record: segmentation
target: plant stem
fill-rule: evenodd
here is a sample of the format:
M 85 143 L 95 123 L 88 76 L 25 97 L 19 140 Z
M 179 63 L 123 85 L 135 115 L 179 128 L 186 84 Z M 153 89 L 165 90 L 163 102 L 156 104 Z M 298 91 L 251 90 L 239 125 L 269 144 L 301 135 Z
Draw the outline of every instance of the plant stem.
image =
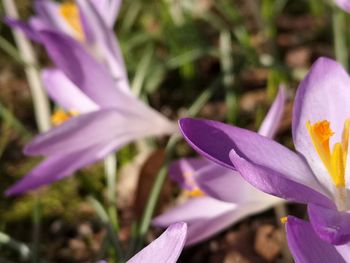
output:
M 33 232 L 33 236 L 32 255 L 32 262 L 35 263 L 39 262 L 39 254 L 40 234 L 41 223 L 42 207 L 41 202 L 39 196 L 36 196 L 36 199 L 34 208 L 32 216 Z
M 42 86 L 40 75 L 36 67 L 37 63 L 36 55 L 30 42 L 26 38 L 23 33 L 17 30 L 13 30 L 13 33 L 15 41 L 22 59 L 27 66 L 25 67 L 25 71 L 31 92 L 33 100 L 36 121 L 40 132 L 47 131 L 50 127 L 50 113 L 49 102 L 45 92 Z M 19 15 L 15 3 L 11 0 L 3 0 L 3 4 L 6 15 L 10 17 L 18 19 Z
M 233 60 L 232 57 L 232 45 L 230 32 L 227 30 L 223 30 L 220 34 L 220 60 L 223 76 L 223 84 L 225 88 L 226 92 L 227 117 L 228 123 L 235 123 L 237 115 L 237 100 L 234 88 Z
M 165 159 L 163 164 L 158 173 L 150 194 L 148 198 L 144 212 L 141 221 L 138 233 L 138 236 L 135 242 L 134 252 L 138 251 L 142 245 L 144 238 L 147 233 L 150 226 L 151 220 L 155 210 L 163 185 L 167 175 L 168 170 L 168 166 L 172 159 L 175 149 L 176 143 L 182 138 L 177 134 L 173 134 L 170 138 L 167 144 L 165 151 Z M 188 115 L 192 117 L 198 114 L 199 111 L 203 106 L 210 98 L 220 83 L 220 77 L 214 81 L 210 87 L 203 91 L 201 95 L 197 99 L 188 110 Z
M 116 188 L 115 190 L 117 167 L 117 162 L 115 154 L 110 154 L 105 160 L 105 170 L 107 189 L 107 200 L 108 204 L 107 207 L 109 219 L 111 224 L 116 232 L 119 230 L 118 218 L 116 202 Z
M 94 198 L 92 197 L 88 197 L 88 200 L 91 204 L 95 210 L 100 219 L 105 225 L 107 230 L 108 236 L 113 245 L 115 249 L 117 254 L 118 262 L 125 262 L 123 249 L 121 244 L 118 238 L 117 234 L 114 230 L 107 213 L 100 202 Z
M 347 71 L 349 67 L 348 61 L 349 55 L 347 47 L 347 41 L 346 36 L 347 38 L 346 29 L 346 15 L 343 11 L 336 7 L 335 8 L 334 6 L 332 15 L 333 33 L 334 48 L 335 56 L 338 62 L 342 64 Z

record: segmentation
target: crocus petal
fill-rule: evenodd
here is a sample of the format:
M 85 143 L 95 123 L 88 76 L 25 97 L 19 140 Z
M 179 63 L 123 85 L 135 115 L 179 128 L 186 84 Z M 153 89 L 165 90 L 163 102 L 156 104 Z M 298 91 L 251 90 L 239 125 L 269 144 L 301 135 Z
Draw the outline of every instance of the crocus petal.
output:
M 62 154 L 60 153 L 49 157 L 32 170 L 32 171 L 16 183 L 6 191 L 6 195 L 17 195 L 37 188 L 41 186 L 47 185 L 71 175 L 77 170 L 83 167 L 102 159 L 112 151 L 119 142 L 102 143 L 87 148 L 83 148 L 77 151 L 67 154 Z
M 334 246 L 320 239 L 316 234 L 309 223 L 303 220 L 295 218 L 296 217 L 289 216 L 286 224 L 286 228 L 288 244 L 294 259 L 296 263 L 305 263 L 309 262 L 326 263 L 332 262 L 337 263 L 347 263 L 344 259 L 337 251 Z
M 335 246 L 335 247 L 340 255 L 345 259 L 350 259 L 350 243 L 347 244 L 338 246 Z
M 66 21 L 60 14 L 59 9 L 60 8 L 59 4 L 53 1 L 49 0 L 36 0 L 35 3 L 35 10 L 36 12 L 42 20 L 44 20 L 46 24 L 56 28 L 56 30 L 63 32 L 73 37 L 74 37 L 76 33 L 74 30 Z
M 170 226 L 163 234 L 129 260 L 128 259 L 127 263 L 149 263 L 154 262 L 175 263 L 180 255 L 182 250 L 185 243 L 187 231 L 187 225 L 184 223 L 175 223 Z
M 93 5 L 105 22 L 112 29 L 115 22 L 118 15 L 121 4 L 121 0 L 90 0 Z
M 193 189 L 195 183 L 194 180 L 194 176 L 197 170 L 201 169 L 201 168 L 211 164 L 212 163 L 208 160 L 201 158 L 185 158 L 173 161 L 169 167 L 169 174 L 172 180 L 178 183 L 182 189 L 183 188 L 189 190 Z
M 223 202 L 210 197 L 198 197 L 190 199 L 183 204 L 179 205 L 152 220 L 153 225 L 162 227 L 166 227 L 171 224 L 178 221 L 185 221 L 188 225 L 188 230 L 186 246 L 192 245 L 207 239 L 210 237 L 242 219 L 250 215 L 258 213 L 271 207 L 271 204 L 265 203 L 249 203 L 241 205 Z
M 313 204 L 308 204 L 308 212 L 311 223 L 316 233 L 323 239 L 332 244 L 337 245 L 341 245 L 346 243 L 350 241 L 350 213 L 346 212 L 340 212 L 335 209 L 331 209 L 323 207 Z
M 244 179 L 255 187 L 264 192 L 291 201 L 299 202 L 307 204 L 309 203 L 313 203 L 328 207 L 335 207 L 331 200 L 319 192 L 305 185 L 291 179 L 280 173 L 276 170 L 271 169 L 265 166 L 250 162 L 240 156 L 232 149 L 230 153 L 230 158 L 238 171 Z
M 45 133 L 38 136 L 27 145 L 24 150 L 25 154 L 30 155 L 46 155 L 44 156 L 54 155 L 58 153 L 65 154 L 76 151 L 82 148 L 92 146 L 98 143 L 112 141 L 120 129 L 121 125 L 125 124 L 125 120 L 122 122 L 126 117 L 122 116 L 119 112 L 112 110 L 101 110 L 86 114 L 80 115 L 69 120 Z
M 335 0 L 335 2 L 340 8 L 349 13 L 350 13 L 350 1 L 348 0 Z
M 57 69 L 47 69 L 42 71 L 42 79 L 49 96 L 61 106 L 70 112 L 72 110 L 80 113 L 78 114 L 85 113 L 99 109 L 98 105 L 94 102 L 88 97 L 66 77 L 63 72 Z
M 325 191 L 318 182 L 304 159 L 287 148 L 270 139 L 250 131 L 215 121 L 202 120 L 186 118 L 180 120 L 180 128 L 186 140 L 197 152 L 219 164 L 232 169 L 236 169 L 230 159 L 229 154 L 232 149 L 240 156 L 255 164 L 260 165 L 272 170 L 291 181 L 295 181 L 299 184 L 302 184 L 328 196 L 328 192 Z
M 95 45 L 103 60 L 108 64 L 109 70 L 115 80 L 117 81 L 118 87 L 127 93 L 130 93 L 130 89 L 129 86 L 126 72 L 123 58 L 120 50 L 119 45 L 116 39 L 114 31 L 107 26 L 104 22 L 103 19 L 94 7 L 90 1 L 82 0 L 77 0 L 81 12 L 84 16 L 86 24 L 93 36 L 95 43 Z
M 331 138 L 331 145 L 335 142 L 341 141 L 342 132 L 345 120 L 350 117 L 350 78 L 342 66 L 335 61 L 327 58 L 319 58 L 314 64 L 305 78 L 300 84 L 296 95 L 293 114 L 293 120 L 292 127 L 294 143 L 297 151 L 304 155 L 315 175 L 322 184 L 329 189 L 333 189 L 331 178 L 315 149 L 313 145 L 312 140 L 307 129 L 306 124 L 309 120 L 312 124 L 323 120 L 329 120 L 331 128 L 335 133 Z
M 105 67 L 99 63 L 85 51 L 84 47 L 73 39 L 69 37 L 56 32 L 42 31 L 39 34 L 48 53 L 59 69 L 61 69 L 69 79 L 97 104 L 103 107 L 111 107 L 117 105 L 121 107 L 126 107 L 130 106 L 130 100 L 126 95 L 124 96 L 120 95 L 115 87 L 115 83 Z
M 259 202 L 272 202 L 279 203 L 283 200 L 266 194 L 258 190 L 245 181 L 240 174 L 236 171 L 231 170 L 213 163 L 211 165 L 201 169 L 197 171 L 195 177 L 195 181 L 198 185 L 200 189 L 213 198 L 227 202 L 236 203 Z
M 21 30 L 26 36 L 27 37 L 32 40 L 38 42 L 40 42 L 40 38 L 36 31 L 27 23 L 24 22 L 20 20 L 8 17 L 5 17 L 4 20 L 5 23 L 12 28 Z
M 134 140 L 150 136 L 160 136 L 172 132 L 161 124 L 163 123 L 158 123 L 153 120 L 146 119 L 141 115 L 136 115 L 126 111 L 112 109 L 101 110 L 77 116 L 71 119 L 45 133 L 38 136 L 27 145 L 24 150 L 25 154 L 32 155 L 44 155 L 46 156 L 73 152 L 85 147 L 89 147 L 98 143 L 113 141 L 118 140 L 119 144 L 118 148 Z
M 279 88 L 279 91 L 273 103 L 259 129 L 258 133 L 264 136 L 271 138 L 273 138 L 277 131 L 279 126 L 280 121 L 283 115 L 284 108 L 286 97 L 285 87 L 282 84 Z

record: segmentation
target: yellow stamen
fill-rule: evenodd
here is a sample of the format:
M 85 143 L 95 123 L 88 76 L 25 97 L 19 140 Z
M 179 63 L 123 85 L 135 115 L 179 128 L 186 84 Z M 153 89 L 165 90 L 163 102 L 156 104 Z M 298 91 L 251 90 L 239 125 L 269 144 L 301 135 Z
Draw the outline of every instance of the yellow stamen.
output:
M 282 224 L 283 224 L 287 223 L 288 219 L 288 218 L 286 215 L 285 217 L 281 217 L 280 220 Z
M 194 189 L 190 191 L 186 191 L 187 196 L 192 197 L 201 197 L 205 195 L 205 193 L 197 187 L 195 188 Z
M 336 143 L 333 148 L 333 151 L 331 157 L 331 171 L 330 175 L 331 175 L 333 182 L 336 187 L 345 187 L 345 171 L 344 154 L 343 152 L 341 143 Z
M 51 117 L 51 121 L 55 127 L 70 119 L 71 117 L 79 115 L 78 114 L 78 112 L 74 111 L 65 112 L 64 110 L 58 109 L 60 110 L 56 110 Z
M 75 4 L 71 2 L 65 2 L 67 3 L 63 3 L 60 5 L 59 12 L 60 14 L 75 32 L 76 36 L 81 41 L 84 37 L 84 35 L 82 27 L 78 8 L 77 8 L 76 4 Z
M 330 150 L 329 141 L 330 137 L 334 135 L 334 132 L 331 130 L 329 122 L 325 120 L 312 124 L 308 121 L 306 125 L 308 130 L 314 146 L 320 158 L 324 164 L 335 186 L 339 188 L 345 187 L 345 172 L 347 160 L 348 147 L 349 141 L 350 119 L 347 119 L 344 124 L 341 142 L 335 143 L 333 147 L 332 154 Z

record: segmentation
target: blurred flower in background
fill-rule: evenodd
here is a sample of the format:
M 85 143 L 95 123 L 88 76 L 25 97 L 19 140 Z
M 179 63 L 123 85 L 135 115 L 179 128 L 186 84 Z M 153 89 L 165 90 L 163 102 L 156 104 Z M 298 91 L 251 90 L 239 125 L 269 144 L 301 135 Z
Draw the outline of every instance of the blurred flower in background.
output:
M 268 195 L 256 189 L 249 184 L 240 176 L 238 172 L 219 165 L 207 159 L 195 158 L 189 158 L 176 161 L 170 166 L 170 175 L 189 196 L 188 200 L 163 214 L 156 217 L 153 221 L 153 225 L 165 227 L 177 221 L 183 221 L 188 223 L 188 235 L 186 245 L 192 245 L 207 239 L 231 225 L 246 217 L 266 210 L 282 202 L 282 199 Z M 278 94 L 262 124 L 259 130 L 259 134 L 272 138 L 276 133 L 283 114 L 286 97 L 285 88 L 281 86 Z

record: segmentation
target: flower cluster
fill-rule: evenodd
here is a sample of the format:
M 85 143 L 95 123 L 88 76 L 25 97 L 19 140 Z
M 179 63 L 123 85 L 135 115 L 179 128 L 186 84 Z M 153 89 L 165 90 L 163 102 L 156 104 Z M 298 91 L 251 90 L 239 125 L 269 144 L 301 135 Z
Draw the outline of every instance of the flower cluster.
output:
M 153 219 L 153 226 L 169 227 L 161 236 L 127 262 L 176 262 L 184 246 L 189 246 L 205 240 L 242 219 L 287 202 L 294 202 L 307 205 L 308 221 L 291 216 L 283 218 L 289 248 L 296 262 L 350 262 L 350 173 L 349 158 L 350 114 L 350 76 L 339 63 L 329 58 L 321 57 L 314 64 L 300 84 L 295 97 L 292 120 L 292 134 L 295 152 L 273 140 L 283 115 L 286 98 L 286 87 L 281 84 L 277 95 L 258 132 L 251 131 L 216 121 L 183 117 L 179 122 L 180 131 L 190 146 L 202 156 L 201 158 L 186 158 L 175 161 L 169 167 L 169 175 L 182 189 L 185 201 Z M 42 70 L 41 75 L 47 93 L 60 108 L 52 117 L 54 128 L 39 135 L 26 145 L 24 153 L 30 156 L 44 156 L 45 160 L 7 190 L 6 195 L 18 195 L 62 179 L 120 149 L 127 144 L 146 137 L 178 134 L 178 129 L 174 123 L 139 99 L 131 91 L 124 61 L 113 28 L 121 4 L 120 0 L 81 0 L 65 3 L 47 0 L 36 0 L 34 5 L 36 14 L 26 22 L 7 17 L 5 22 L 12 27 L 21 30 L 27 37 L 43 46 L 55 66 Z M 337 0 L 337 4 L 346 11 L 350 10 L 350 2 Z

